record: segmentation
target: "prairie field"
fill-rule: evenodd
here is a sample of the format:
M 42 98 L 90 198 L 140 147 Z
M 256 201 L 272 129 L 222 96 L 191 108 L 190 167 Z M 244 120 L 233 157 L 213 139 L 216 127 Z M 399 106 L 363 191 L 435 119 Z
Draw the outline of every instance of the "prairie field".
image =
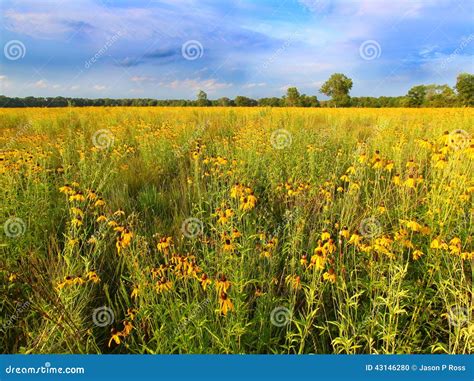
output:
M 394 353 L 472 353 L 474 349 L 473 299 L 472 288 L 474 248 L 473 241 L 474 147 L 472 139 L 473 108 L 421 109 L 181 108 L 129 107 L 93 108 L 0 109 L 1 181 L 1 345 L 3 353 L 269 353 L 389 354 Z

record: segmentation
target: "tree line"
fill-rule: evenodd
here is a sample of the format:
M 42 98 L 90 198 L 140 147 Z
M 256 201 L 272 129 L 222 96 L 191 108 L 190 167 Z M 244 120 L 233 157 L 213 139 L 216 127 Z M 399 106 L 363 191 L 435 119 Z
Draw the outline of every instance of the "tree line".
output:
M 177 106 L 181 107 L 194 106 L 208 107 L 212 106 L 231 107 L 252 107 L 256 106 L 271 107 L 372 107 L 376 108 L 389 107 L 474 107 L 474 75 L 467 73 L 459 74 L 454 88 L 444 85 L 431 84 L 427 85 L 418 85 L 411 88 L 406 95 L 394 97 L 385 96 L 377 97 L 351 97 L 350 93 L 353 83 L 352 79 L 341 73 L 335 73 L 322 85 L 320 92 L 332 99 L 326 101 L 320 100 L 314 95 L 301 94 L 296 87 L 290 87 L 284 96 L 255 99 L 243 96 L 238 96 L 233 99 L 225 97 L 214 100 L 210 100 L 205 92 L 200 89 L 195 100 L 176 99 L 172 100 L 161 100 L 148 98 L 132 99 L 118 99 L 104 98 L 96 99 L 61 97 L 36 97 L 14 98 L 0 95 L 0 107 L 75 107 L 98 106 Z

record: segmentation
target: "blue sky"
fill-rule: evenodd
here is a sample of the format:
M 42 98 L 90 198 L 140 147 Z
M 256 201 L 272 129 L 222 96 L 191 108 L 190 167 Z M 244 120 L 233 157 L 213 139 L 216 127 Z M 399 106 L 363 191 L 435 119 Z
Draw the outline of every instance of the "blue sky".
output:
M 412 85 L 433 83 L 454 85 L 456 75 L 461 72 L 473 72 L 474 32 L 473 28 L 474 2 L 466 0 L 237 0 L 230 1 L 204 0 L 1 0 L 0 42 L 3 48 L 0 70 L 0 93 L 9 96 L 51 96 L 131 98 L 194 98 L 199 89 L 206 91 L 211 99 L 226 96 L 246 95 L 252 97 L 281 96 L 289 86 L 296 86 L 302 92 L 324 98 L 318 93 L 321 85 L 333 72 L 343 72 L 354 80 L 352 96 L 404 95 Z

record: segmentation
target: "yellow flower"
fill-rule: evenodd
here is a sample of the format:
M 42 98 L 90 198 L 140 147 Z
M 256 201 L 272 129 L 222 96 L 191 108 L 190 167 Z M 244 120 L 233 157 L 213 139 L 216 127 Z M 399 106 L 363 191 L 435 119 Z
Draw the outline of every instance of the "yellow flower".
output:
M 442 249 L 446 250 L 448 249 L 448 245 L 439 238 L 436 238 L 431 242 L 430 247 L 432 249 Z
M 252 193 L 245 196 L 243 196 L 240 198 L 241 206 L 240 204 L 240 209 L 246 211 L 246 210 L 250 210 L 254 208 L 256 204 L 257 200 L 257 199 Z
M 221 293 L 222 292 L 226 293 L 229 288 L 230 288 L 231 284 L 223 274 L 216 280 L 216 286 L 217 292 Z
M 84 195 L 80 192 L 75 192 L 69 196 L 69 200 L 72 201 L 76 201 L 81 202 L 85 200 L 85 199 Z
M 409 175 L 409 177 L 404 181 L 403 185 L 408 188 L 413 189 L 415 189 L 416 182 L 414 178 L 413 179 L 413 175 Z
M 424 254 L 423 252 L 419 250 L 414 250 L 412 254 L 413 260 L 415 260 L 415 261 L 422 257 Z
M 114 327 L 111 331 L 112 336 L 111 337 L 108 343 L 108 347 L 110 347 L 112 343 L 113 342 L 115 342 L 118 346 L 121 342 L 120 336 L 121 337 L 123 336 L 121 332 L 118 332 Z
M 74 217 L 71 221 L 71 223 L 74 227 L 78 227 L 82 225 L 83 225 L 83 224 L 82 220 L 75 218 Z
M 170 247 L 172 243 L 172 237 L 168 236 L 170 237 L 162 237 L 157 245 L 157 249 L 161 252 L 167 252 Z
M 341 230 L 339 234 L 340 234 L 340 236 L 346 239 L 349 239 L 350 235 L 348 228 L 345 225 L 342 230 Z
M 89 271 L 86 275 L 86 276 L 88 279 L 90 281 L 94 283 L 98 283 L 100 282 L 100 278 L 95 271 Z
M 100 223 L 101 222 L 105 222 L 107 221 L 107 217 L 103 215 L 100 215 L 96 220 L 96 222 Z
M 331 238 L 330 234 L 327 230 L 323 230 L 322 234 L 321 235 L 321 240 L 324 241 L 329 240 Z
M 135 286 L 132 291 L 131 296 L 132 299 L 136 299 L 139 296 L 140 290 L 139 286 Z
M 202 275 L 199 281 L 204 291 L 206 290 L 207 286 L 211 284 L 212 283 L 211 281 L 206 274 L 202 274 Z
M 220 311 L 225 317 L 229 311 L 233 311 L 234 310 L 234 306 L 232 302 L 229 298 L 226 292 L 222 291 L 224 292 L 221 292 L 219 298 Z
M 311 258 L 310 263 L 310 267 L 314 267 L 313 266 L 318 270 L 323 270 L 325 266 L 326 261 L 326 257 L 320 253 L 319 252 L 315 252 L 315 253 Z
M 158 293 L 160 293 L 165 292 L 171 290 L 173 285 L 171 281 L 170 281 L 165 278 L 162 278 L 156 283 L 155 288 Z
M 335 283 L 336 279 L 336 275 L 334 271 L 334 269 L 330 268 L 328 271 L 323 274 L 323 279 L 328 281 L 332 283 Z
M 356 233 L 352 234 L 348 242 L 350 244 L 352 244 L 356 246 L 360 246 L 358 245 L 361 243 L 362 237 L 360 236 L 358 232 L 354 232 Z
M 121 250 L 128 247 L 130 245 L 132 237 L 133 237 L 133 233 L 127 230 L 128 229 L 123 229 L 123 231 L 121 232 L 119 237 L 117 238 L 116 245 L 117 251 L 119 255 L 121 251 Z
M 95 207 L 98 207 L 105 206 L 106 203 L 105 202 L 103 199 L 98 199 L 94 204 Z

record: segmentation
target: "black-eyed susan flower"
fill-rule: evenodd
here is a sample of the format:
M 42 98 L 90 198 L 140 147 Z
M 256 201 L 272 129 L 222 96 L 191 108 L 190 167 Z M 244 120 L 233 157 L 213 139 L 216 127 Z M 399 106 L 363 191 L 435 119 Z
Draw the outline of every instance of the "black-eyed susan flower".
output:
M 86 278 L 87 276 L 88 281 L 90 281 L 94 283 L 99 283 L 101 279 L 100 278 L 95 271 L 90 271 L 86 273 Z
M 111 331 L 111 337 L 108 343 L 108 345 L 109 349 L 113 341 L 116 345 L 120 345 L 121 341 L 121 337 L 123 337 L 123 334 L 115 329 L 116 328 L 112 328 Z
M 220 274 L 222 275 L 216 280 L 215 285 L 218 293 L 225 292 L 229 289 L 231 285 L 230 280 L 229 282 L 224 274 Z
M 335 283 L 336 281 L 336 276 L 335 272 L 333 268 L 331 268 L 323 274 L 323 279 L 332 283 Z
M 200 279 L 199 280 L 200 283 L 204 291 L 206 291 L 207 286 L 211 284 L 212 282 L 208 277 L 206 274 L 202 274 Z
M 166 251 L 167 253 L 170 248 L 172 243 L 172 237 L 168 236 L 170 237 L 162 237 L 157 245 L 157 249 L 161 252 L 165 253 Z
M 415 261 L 421 258 L 424 254 L 422 251 L 418 250 L 414 250 L 412 254 L 413 261 L 414 259 Z
M 228 296 L 226 292 L 222 291 L 219 295 L 219 301 L 220 311 L 225 317 L 229 311 L 233 311 L 234 310 L 234 306 L 232 302 Z

